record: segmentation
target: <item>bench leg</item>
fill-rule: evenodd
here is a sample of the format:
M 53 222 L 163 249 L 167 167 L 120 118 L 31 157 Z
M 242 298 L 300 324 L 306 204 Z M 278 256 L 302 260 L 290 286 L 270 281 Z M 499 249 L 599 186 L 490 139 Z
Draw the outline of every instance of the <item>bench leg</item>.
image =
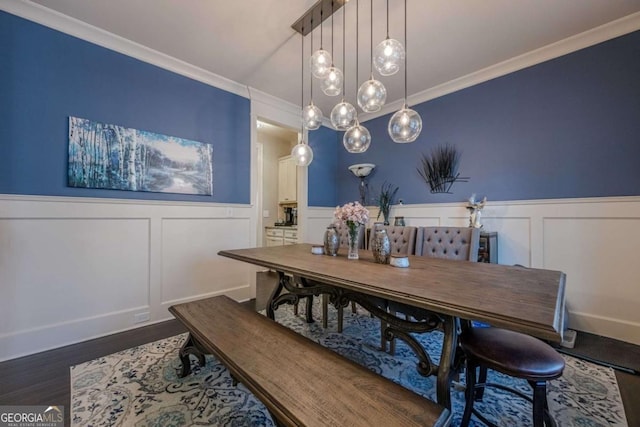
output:
M 205 357 L 197 342 L 190 333 L 179 351 L 179 357 L 181 361 L 182 365 L 181 372 L 177 375 L 181 378 L 185 377 L 191 373 L 190 362 L 190 355 L 193 355 L 197 357 L 199 365 L 204 368 L 206 361 Z

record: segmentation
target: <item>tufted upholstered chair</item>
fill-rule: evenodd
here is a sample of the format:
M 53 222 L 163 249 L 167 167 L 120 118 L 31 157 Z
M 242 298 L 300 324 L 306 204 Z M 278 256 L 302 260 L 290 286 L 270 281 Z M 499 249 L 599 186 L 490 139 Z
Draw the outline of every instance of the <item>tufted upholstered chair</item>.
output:
M 477 262 L 478 256 L 480 231 L 478 228 L 460 227 L 420 227 L 417 231 L 415 255 L 455 260 Z M 395 302 L 389 300 L 387 308 L 389 312 L 402 313 L 407 316 L 418 318 L 425 312 L 420 309 Z M 382 322 L 381 329 L 381 347 L 386 352 L 386 343 L 383 336 L 386 325 Z M 393 355 L 395 351 L 395 340 L 391 340 L 390 351 Z
M 339 237 L 339 244 L 340 248 L 348 248 L 349 244 L 348 242 L 349 236 L 348 234 L 349 230 L 345 224 L 340 223 L 336 225 L 336 229 L 338 233 Z M 359 231 L 358 242 L 358 248 L 363 249 L 364 247 L 365 235 L 364 230 L 365 232 L 365 226 L 361 226 Z
M 390 243 L 392 255 L 396 254 L 411 255 L 415 254 L 415 244 L 417 232 L 417 228 L 410 226 L 378 226 L 376 229 L 382 228 L 386 230 Z M 371 248 L 375 235 L 375 230 L 372 230 L 370 238 L 369 248 Z
M 479 238 L 480 232 L 478 228 L 458 227 L 419 227 L 416 240 L 416 255 L 423 256 L 456 260 L 477 261 L 479 245 Z

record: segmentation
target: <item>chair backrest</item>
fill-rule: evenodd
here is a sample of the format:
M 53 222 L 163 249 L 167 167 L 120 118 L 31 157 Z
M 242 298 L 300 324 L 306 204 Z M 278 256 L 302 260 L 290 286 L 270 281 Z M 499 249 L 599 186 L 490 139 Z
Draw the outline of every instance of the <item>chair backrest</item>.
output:
M 386 230 L 390 242 L 391 250 L 391 254 L 413 255 L 415 252 L 415 244 L 417 232 L 417 228 L 412 226 L 386 226 L 378 225 L 377 227 L 372 229 L 370 239 L 369 248 L 371 248 L 375 237 L 375 230 L 382 228 Z
M 419 227 L 416 240 L 416 255 L 456 260 L 464 260 L 477 262 L 478 256 L 480 231 L 478 228 L 462 227 Z
M 339 239 L 339 247 L 348 248 L 349 244 L 349 228 L 344 223 L 340 223 L 336 225 L 336 229 L 338 233 Z M 358 249 L 364 249 L 364 235 L 365 227 L 361 225 L 359 229 L 358 244 Z

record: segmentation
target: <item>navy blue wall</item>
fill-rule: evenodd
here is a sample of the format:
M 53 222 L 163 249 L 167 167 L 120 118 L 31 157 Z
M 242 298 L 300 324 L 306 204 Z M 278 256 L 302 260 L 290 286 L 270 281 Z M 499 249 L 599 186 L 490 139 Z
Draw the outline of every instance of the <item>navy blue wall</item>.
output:
M 0 193 L 19 194 L 101 197 L 240 203 L 250 203 L 250 103 L 247 99 L 215 88 L 0 11 Z M 209 143 L 213 146 L 214 193 L 212 197 L 169 194 L 71 188 L 67 186 L 68 119 L 69 115 Z
M 309 144 L 314 152 L 314 159 L 308 168 L 308 206 L 336 206 L 337 174 L 338 151 L 342 146 L 341 139 L 338 141 L 338 132 L 332 129 L 322 126 L 317 130 L 308 132 Z
M 422 203 L 464 201 L 473 193 L 495 200 L 510 200 L 640 195 L 640 32 L 636 32 L 415 106 L 423 120 L 423 130 L 418 140 L 411 144 L 394 144 L 387 134 L 388 115 L 364 123 L 373 135 L 372 145 L 365 154 L 350 155 L 343 149 L 338 150 L 337 202 L 342 203 L 359 198 L 355 179 L 347 169 L 349 164 L 366 162 L 377 164 L 369 184 L 374 198 L 380 185 L 386 180 L 400 186 L 398 196 L 406 203 Z M 445 143 L 454 144 L 462 153 L 460 172 L 472 179 L 467 183 L 455 183 L 452 189 L 453 194 L 432 194 L 416 172 L 422 152 L 427 154 L 434 146 Z

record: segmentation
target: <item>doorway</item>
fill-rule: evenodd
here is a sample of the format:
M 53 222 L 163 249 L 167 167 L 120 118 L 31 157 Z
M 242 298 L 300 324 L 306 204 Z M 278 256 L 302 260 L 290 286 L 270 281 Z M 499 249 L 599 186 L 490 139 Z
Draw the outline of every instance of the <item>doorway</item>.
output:
M 292 148 L 298 143 L 299 135 L 297 131 L 277 123 L 258 117 L 256 123 L 256 129 L 257 191 L 256 197 L 257 213 L 257 246 L 267 246 L 267 237 L 264 228 L 285 224 L 293 227 L 291 212 L 298 212 L 298 176 L 297 167 L 293 163 L 293 170 L 288 162 Z M 286 168 L 290 171 L 287 175 Z

